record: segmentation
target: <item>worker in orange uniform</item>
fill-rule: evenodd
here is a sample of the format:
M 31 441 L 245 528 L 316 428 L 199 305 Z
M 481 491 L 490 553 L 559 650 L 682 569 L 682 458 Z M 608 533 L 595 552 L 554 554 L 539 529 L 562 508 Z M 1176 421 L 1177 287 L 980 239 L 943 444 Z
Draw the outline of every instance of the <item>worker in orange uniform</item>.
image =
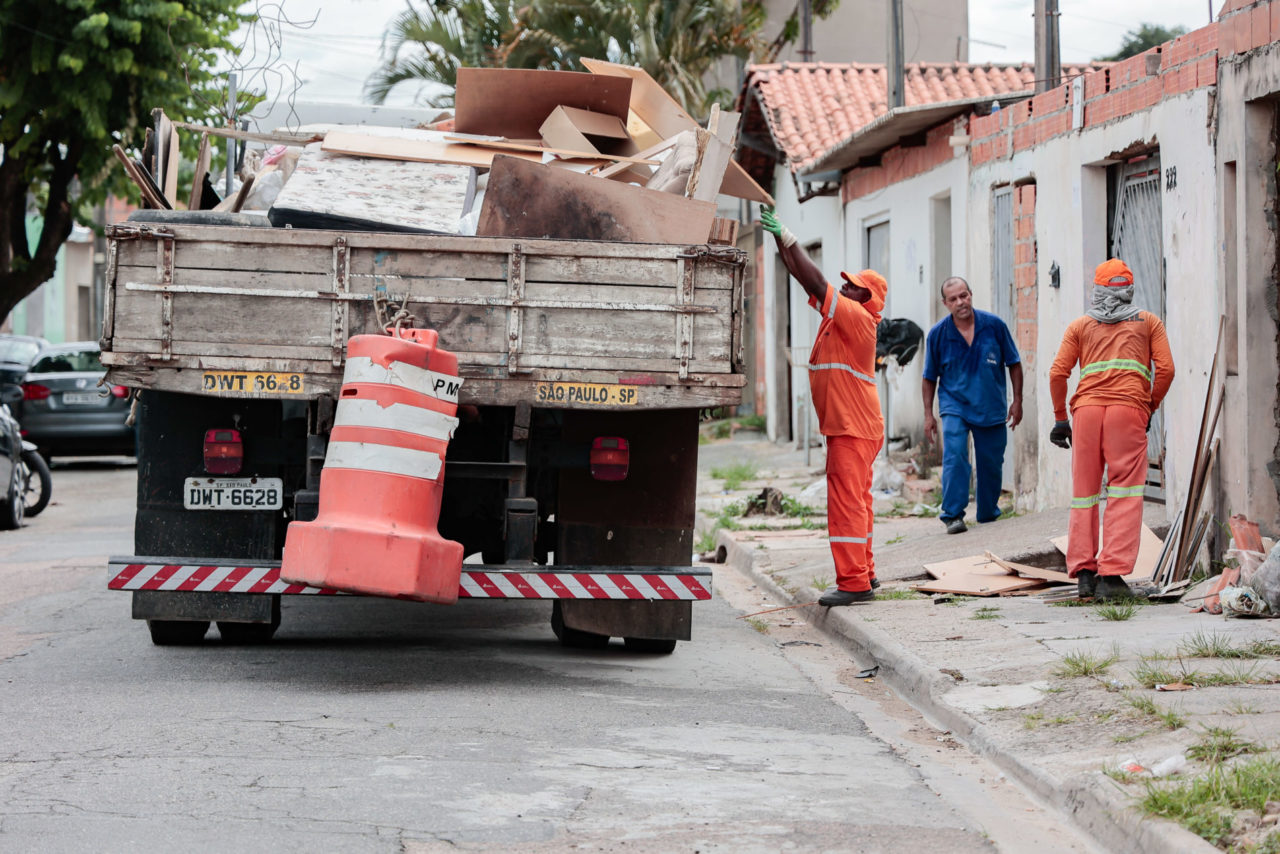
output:
M 874 516 L 871 497 L 872 465 L 882 445 L 884 429 L 875 376 L 876 329 L 888 289 L 884 277 L 870 269 L 855 275 L 843 272 L 840 290 L 831 285 L 786 227 L 766 207 L 761 214 L 763 228 L 773 233 L 785 266 L 809 295 L 809 304 L 823 314 L 808 364 L 812 399 L 818 416 L 820 430 L 827 440 L 828 532 L 836 570 L 837 588 L 824 594 L 818 603 L 830 607 L 874 600 L 875 577 L 872 542 Z
M 1054 445 L 1072 449 L 1073 496 L 1070 514 L 1067 562 L 1069 575 L 1077 579 L 1079 597 L 1105 599 L 1132 597 L 1133 593 L 1122 577 L 1133 572 L 1139 548 L 1147 464 L 1147 432 L 1152 414 L 1159 407 L 1174 378 L 1174 366 L 1165 328 L 1160 318 L 1133 305 L 1133 273 L 1121 259 L 1111 259 L 1096 267 L 1091 310 L 1068 326 L 1049 374 L 1055 423 L 1049 436 Z M 1107 471 L 1105 542 L 1099 555 L 1098 502 L 1103 499 L 1101 484 L 1104 465 Z M 1070 402 L 1075 429 L 1068 420 L 1066 402 L 1067 380 L 1077 362 L 1081 366 L 1079 382 Z

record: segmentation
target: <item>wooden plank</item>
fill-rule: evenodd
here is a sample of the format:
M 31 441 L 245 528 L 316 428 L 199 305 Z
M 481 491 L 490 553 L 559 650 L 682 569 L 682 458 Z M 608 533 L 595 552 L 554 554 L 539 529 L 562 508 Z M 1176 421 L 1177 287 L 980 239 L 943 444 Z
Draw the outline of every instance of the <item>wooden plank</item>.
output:
M 631 164 L 653 165 L 659 161 L 631 155 L 603 153 L 594 150 L 590 151 L 551 147 L 538 144 L 518 142 L 503 138 L 470 139 L 456 134 L 445 137 L 450 143 L 496 149 L 504 153 L 513 152 L 526 152 L 538 155 L 537 163 L 541 161 L 541 154 L 553 154 L 564 158 L 600 160 Z
M 1074 580 L 1066 572 L 1031 566 L 1004 560 L 988 551 L 985 553 L 986 557 L 1010 574 L 1058 583 L 1074 583 Z
M 661 138 L 666 139 L 682 131 L 696 129 L 698 125 L 668 93 L 643 69 L 583 57 L 582 64 L 594 74 L 628 77 L 632 80 L 631 110 Z M 719 189 L 721 193 L 774 206 L 774 199 L 755 182 L 737 162 L 730 160 Z
M 113 146 L 113 152 L 124 168 L 127 174 L 141 193 L 145 203 L 156 209 L 167 209 L 167 203 L 162 195 L 157 192 L 152 182 L 145 180 L 135 162 L 126 154 L 121 146 L 117 144 Z
M 180 153 L 178 133 L 171 120 L 162 114 L 162 127 L 161 132 L 166 140 L 163 151 L 164 155 L 163 184 L 161 188 L 170 208 L 176 207 L 177 201 L 178 177 L 181 158 Z
M 443 133 L 434 131 L 418 131 L 419 135 L 408 138 L 370 135 L 356 132 L 335 130 L 328 133 L 321 146 L 322 151 L 350 156 L 418 162 L 428 162 L 460 165 L 488 169 L 494 157 L 504 151 L 497 147 L 445 142 Z M 541 163 L 542 155 L 536 152 L 508 150 L 509 155 Z
M 198 152 L 195 163 L 195 169 L 187 206 L 188 210 L 199 210 L 202 197 L 203 182 L 211 163 L 212 154 L 208 134 L 202 133 Z
M 673 243 L 688 239 L 692 234 L 705 241 L 716 213 L 714 203 L 687 200 L 664 193 L 643 190 L 557 168 L 533 164 L 505 157 L 496 157 L 492 166 L 477 228 L 478 236 L 538 237 L 610 241 Z
M 633 86 L 629 79 L 607 77 L 581 72 L 501 68 L 464 68 L 457 69 L 455 93 L 455 128 L 460 133 L 483 134 L 530 140 L 538 139 L 540 126 L 557 106 L 568 106 L 618 117 L 625 122 Z
M 235 129 L 200 125 L 183 122 L 173 122 L 175 127 L 217 137 L 299 147 L 323 140 L 326 134 L 309 132 L 305 133 L 276 132 L 264 133 L 245 131 Z

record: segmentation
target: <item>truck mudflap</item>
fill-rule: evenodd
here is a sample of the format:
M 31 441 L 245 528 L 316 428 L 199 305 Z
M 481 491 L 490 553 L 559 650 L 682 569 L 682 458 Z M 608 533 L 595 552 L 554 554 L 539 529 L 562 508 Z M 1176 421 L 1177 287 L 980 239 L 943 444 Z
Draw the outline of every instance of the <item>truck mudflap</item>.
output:
M 685 566 L 549 566 L 520 567 L 472 564 L 463 566 L 459 592 L 459 599 L 631 600 L 642 601 L 703 601 L 712 599 L 711 569 Z M 130 556 L 109 558 L 107 589 L 129 591 L 166 591 L 255 594 L 342 595 L 339 591 L 283 582 L 279 576 L 280 561 L 176 558 Z

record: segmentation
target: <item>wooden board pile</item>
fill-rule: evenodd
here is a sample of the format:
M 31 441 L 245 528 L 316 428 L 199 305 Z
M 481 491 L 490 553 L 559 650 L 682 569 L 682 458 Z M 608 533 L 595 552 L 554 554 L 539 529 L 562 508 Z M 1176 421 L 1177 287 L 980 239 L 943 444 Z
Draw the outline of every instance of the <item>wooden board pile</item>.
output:
M 1211 513 L 1200 510 L 1210 473 L 1216 461 L 1220 440 L 1214 436 L 1222 409 L 1225 395 L 1224 379 L 1220 372 L 1220 358 L 1224 327 L 1220 320 L 1214 358 L 1207 382 L 1204 407 L 1189 483 L 1182 506 L 1173 523 L 1153 575 L 1153 581 L 1160 589 L 1160 595 L 1168 595 L 1185 589 L 1189 584 L 1195 560 L 1210 526 Z
M 205 192 L 210 135 L 246 139 L 303 148 L 267 214 L 275 226 L 677 244 L 736 242 L 736 221 L 716 218 L 716 196 L 722 193 L 768 204 L 773 201 L 733 159 L 739 115 L 714 109 L 704 129 L 642 69 L 585 59 L 589 72 L 467 68 L 458 70 L 454 117 L 428 127 L 412 129 L 341 125 L 310 136 L 257 134 L 156 121 L 155 145 L 137 160 L 115 152 L 149 207 L 176 209 L 178 126 L 202 133 L 201 153 L 188 208 L 240 211 L 251 188 L 271 167 L 246 175 L 236 199 L 209 199 Z

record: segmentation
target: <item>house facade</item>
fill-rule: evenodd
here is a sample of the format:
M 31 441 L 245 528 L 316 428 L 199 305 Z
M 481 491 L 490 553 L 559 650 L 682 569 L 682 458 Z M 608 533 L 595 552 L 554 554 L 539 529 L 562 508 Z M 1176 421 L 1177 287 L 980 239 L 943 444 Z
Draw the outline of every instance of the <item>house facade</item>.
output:
M 887 316 L 908 316 L 925 329 L 941 315 L 936 287 L 950 273 L 970 280 L 977 306 L 1002 315 L 1014 332 L 1025 366 L 1024 425 L 1014 432 L 1005 478 L 1020 508 L 1031 510 L 1062 506 L 1070 499 L 1069 455 L 1046 441 L 1053 420 L 1047 374 L 1066 325 L 1086 309 L 1093 268 L 1108 257 L 1123 257 L 1137 273 L 1137 302 L 1165 318 L 1178 375 L 1151 432 L 1152 482 L 1163 488 L 1171 517 L 1189 486 L 1215 353 L 1219 359 L 1225 404 L 1217 426 L 1219 448 L 1204 507 L 1221 520 L 1242 512 L 1273 536 L 1280 531 L 1280 305 L 1277 286 L 1277 97 L 1280 93 L 1280 0 L 1228 1 L 1215 23 L 1116 64 L 1064 70 L 1065 84 L 1047 92 L 966 104 L 935 101 L 930 108 L 892 112 L 799 160 L 787 150 L 774 169 L 780 216 L 806 245 L 823 244 L 822 267 L 834 278 L 840 270 L 885 264 L 892 294 Z M 902 374 L 902 391 L 890 398 L 890 434 L 921 440 L 918 363 Z M 838 198 L 800 200 L 815 181 L 838 182 Z M 761 248 L 763 275 L 777 274 L 768 241 Z M 887 230 L 888 253 L 881 251 L 880 229 Z

